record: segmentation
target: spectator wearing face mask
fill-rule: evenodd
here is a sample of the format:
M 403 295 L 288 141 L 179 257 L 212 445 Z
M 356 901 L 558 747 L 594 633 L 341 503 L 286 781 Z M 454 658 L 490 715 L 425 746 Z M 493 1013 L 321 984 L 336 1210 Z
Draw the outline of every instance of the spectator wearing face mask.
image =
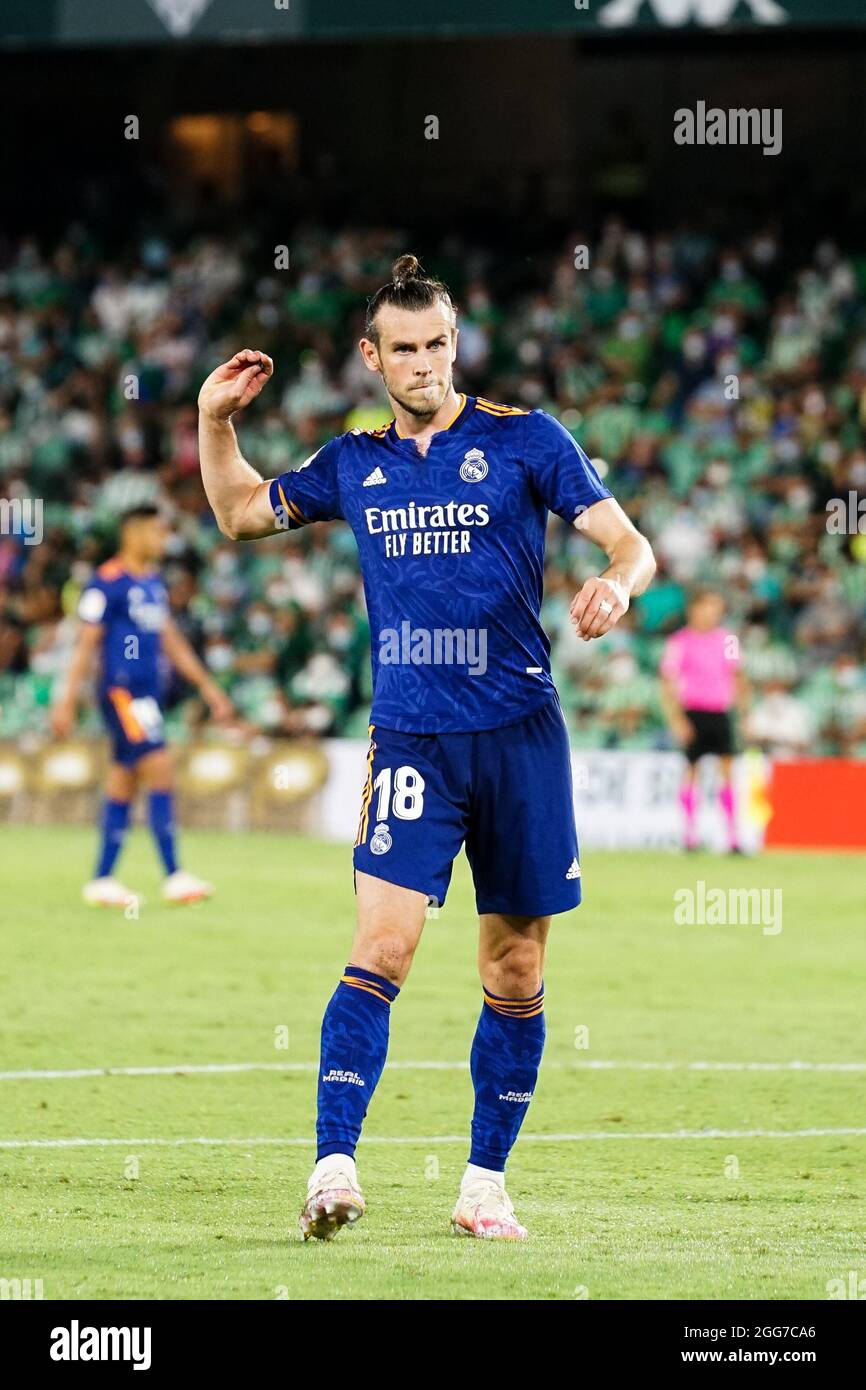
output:
M 748 741 L 773 758 L 793 758 L 806 755 L 811 751 L 814 732 L 814 724 L 805 703 L 794 695 L 783 680 L 774 680 L 768 683 L 763 694 L 746 717 L 744 731 Z

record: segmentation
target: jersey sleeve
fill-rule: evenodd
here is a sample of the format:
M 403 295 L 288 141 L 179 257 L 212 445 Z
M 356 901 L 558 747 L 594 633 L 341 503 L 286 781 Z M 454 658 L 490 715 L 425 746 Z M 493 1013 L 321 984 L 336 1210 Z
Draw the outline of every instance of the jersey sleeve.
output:
M 589 506 L 613 495 L 603 483 L 586 454 L 560 423 L 544 411 L 535 410 L 526 417 L 524 458 L 533 486 L 549 510 L 571 523 Z
M 92 626 L 101 625 L 106 619 L 109 606 L 110 594 L 108 586 L 98 576 L 94 576 L 88 583 L 80 596 L 78 606 L 78 617 L 85 623 Z
M 269 493 L 270 501 L 280 529 L 293 530 L 312 522 L 344 519 L 339 491 L 338 467 L 340 441 L 336 439 L 326 444 L 302 464 L 298 469 L 285 472 L 271 482 Z

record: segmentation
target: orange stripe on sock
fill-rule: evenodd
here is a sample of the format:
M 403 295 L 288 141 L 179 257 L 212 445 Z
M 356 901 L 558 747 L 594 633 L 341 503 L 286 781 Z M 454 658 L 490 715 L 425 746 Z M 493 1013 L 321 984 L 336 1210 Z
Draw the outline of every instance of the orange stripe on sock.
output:
M 502 998 L 494 995 L 483 987 L 484 996 L 491 1002 L 506 1005 L 513 1005 L 518 1006 L 530 1004 L 542 998 L 544 993 L 543 989 L 538 990 L 535 995 L 524 998 Z
M 380 990 L 369 981 L 362 981 L 355 977 L 343 976 L 341 982 L 356 988 L 369 992 L 390 1005 L 391 1001 L 390 997 Z
M 528 1018 L 536 1016 L 544 1010 L 544 994 L 542 989 L 533 996 L 526 999 L 502 1000 L 490 995 L 487 990 L 483 990 L 483 996 L 485 1001 L 491 1009 L 503 1016 L 518 1018 Z
M 493 1004 L 487 1001 L 491 1008 L 502 1016 L 522 1019 L 536 1016 L 544 1011 L 543 1002 L 530 1011 L 521 1011 L 517 1012 L 498 1008 Z

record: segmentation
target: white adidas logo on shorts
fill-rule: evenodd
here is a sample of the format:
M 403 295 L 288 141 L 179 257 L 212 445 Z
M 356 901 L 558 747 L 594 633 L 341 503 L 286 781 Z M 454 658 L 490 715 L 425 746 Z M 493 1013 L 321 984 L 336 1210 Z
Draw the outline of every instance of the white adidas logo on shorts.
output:
M 363 482 L 363 487 L 385 484 L 387 480 L 380 467 L 377 466 L 368 476 Z
M 566 874 L 566 880 L 573 880 L 581 877 L 581 870 L 577 858 L 574 858 Z

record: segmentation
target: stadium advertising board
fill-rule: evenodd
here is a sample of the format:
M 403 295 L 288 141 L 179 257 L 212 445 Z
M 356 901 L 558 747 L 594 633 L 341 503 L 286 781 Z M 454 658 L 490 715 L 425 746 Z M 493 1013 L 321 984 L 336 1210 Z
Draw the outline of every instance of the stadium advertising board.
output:
M 52 4 L 4 7 L 0 20 L 0 36 L 5 43 L 23 44 L 154 43 L 176 41 L 249 43 L 307 38 L 345 38 L 426 35 L 508 34 L 513 32 L 618 34 L 625 31 L 734 30 L 848 26 L 866 24 L 866 7 L 858 0 L 593 0 L 579 0 L 573 7 L 558 0 L 477 0 L 469 7 L 461 0 L 421 0 L 409 7 L 400 0 L 380 0 L 362 7 L 345 0 L 274 0 L 252 7 L 243 0 L 119 0 L 109 7 L 100 0 L 58 0 Z

